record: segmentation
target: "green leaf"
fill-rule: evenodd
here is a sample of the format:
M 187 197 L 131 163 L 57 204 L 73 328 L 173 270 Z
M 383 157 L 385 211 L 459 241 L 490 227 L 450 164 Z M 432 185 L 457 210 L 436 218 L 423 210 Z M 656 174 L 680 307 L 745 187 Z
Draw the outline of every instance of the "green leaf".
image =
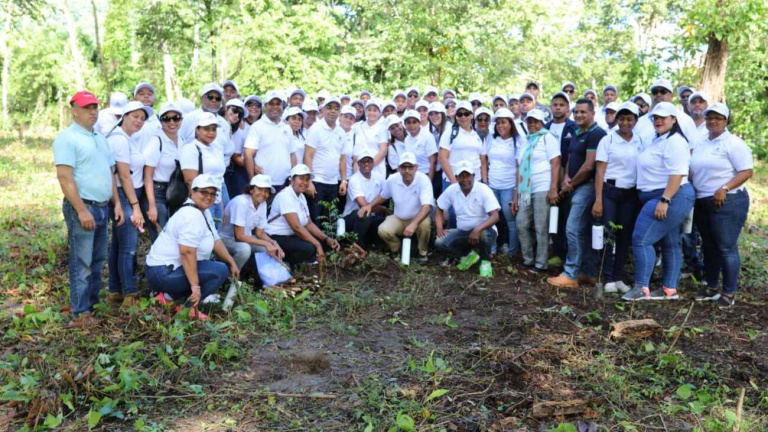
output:
M 692 394 L 692 387 L 688 384 L 684 384 L 679 387 L 676 392 L 678 396 L 682 400 L 689 400 Z
M 95 411 L 91 410 L 88 415 L 88 424 L 90 429 L 93 429 L 99 422 L 102 416 L 102 415 L 99 411 Z
M 398 413 L 396 420 L 397 427 L 406 431 L 412 432 L 416 432 L 415 425 L 415 420 L 408 415 L 404 413 Z
M 373 425 L 369 423 L 364 430 L 364 432 L 373 432 Z
M 72 401 L 73 397 L 74 396 L 70 393 L 65 393 L 67 394 L 59 394 L 59 397 L 64 405 L 66 405 L 70 410 L 74 411 L 74 406 Z
M 725 414 L 725 416 L 727 423 L 727 429 L 731 429 L 735 423 L 739 420 L 735 412 L 731 411 L 732 410 L 727 410 Z
M 62 423 L 63 419 L 63 414 L 60 413 L 59 415 L 55 417 L 50 414 L 47 415 L 44 422 L 43 427 L 53 429 L 57 427 Z
M 262 315 L 267 315 L 269 312 L 269 306 L 267 302 L 263 300 L 257 300 L 254 305 L 254 307 L 259 314 Z
M 298 302 L 304 300 L 310 295 L 310 291 L 308 290 L 303 290 L 299 295 L 294 298 L 294 302 Z
M 556 429 L 555 428 L 555 432 L 579 432 L 577 428 L 573 425 L 570 423 L 560 423 Z
M 447 389 L 438 389 L 430 393 L 426 400 L 427 402 L 440 397 L 444 395 L 450 391 Z
M 252 319 L 252 315 L 248 312 L 240 309 L 236 309 L 237 319 L 241 321 L 249 321 Z

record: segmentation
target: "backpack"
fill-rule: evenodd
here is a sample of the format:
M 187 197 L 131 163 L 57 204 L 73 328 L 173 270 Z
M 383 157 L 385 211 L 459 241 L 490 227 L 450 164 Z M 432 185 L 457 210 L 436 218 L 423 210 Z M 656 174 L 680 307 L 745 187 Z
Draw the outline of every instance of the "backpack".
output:
M 189 196 L 189 191 L 184 179 L 183 172 L 180 165 L 180 160 L 175 160 L 176 166 L 169 180 L 169 184 L 166 193 L 167 206 L 171 209 L 179 209 Z M 193 143 L 198 151 L 198 175 L 203 173 L 202 153 L 200 148 Z

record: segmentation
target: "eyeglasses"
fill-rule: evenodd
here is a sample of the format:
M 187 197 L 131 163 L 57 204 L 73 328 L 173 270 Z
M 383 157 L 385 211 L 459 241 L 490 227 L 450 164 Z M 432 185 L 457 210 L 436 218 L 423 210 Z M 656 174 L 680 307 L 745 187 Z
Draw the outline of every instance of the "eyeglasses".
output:
M 418 94 L 410 94 L 409 93 L 408 98 L 417 98 L 419 97 Z
M 473 114 L 467 111 L 459 111 L 461 112 L 456 113 L 456 117 L 471 117 L 472 115 Z
M 171 117 L 164 116 L 160 118 L 161 122 L 166 123 L 171 122 L 175 122 L 177 123 L 181 121 L 182 120 L 182 116 L 177 116 L 179 115 Z
M 490 122 L 490 119 L 486 117 L 480 117 L 475 120 L 479 123 L 486 123 Z
M 705 121 L 710 122 L 716 122 L 727 121 L 727 118 L 726 118 L 722 116 L 707 116 L 705 119 Z
M 576 92 L 575 91 L 574 89 L 566 90 L 568 89 L 564 90 L 562 90 L 566 93 L 572 94 Z
M 210 94 L 205 97 L 210 101 L 214 101 L 219 102 L 222 100 L 221 96 L 211 95 Z
M 661 88 L 663 89 L 656 89 L 652 90 L 652 95 L 656 96 L 657 95 L 665 95 L 671 93 L 669 90 L 665 89 Z
M 326 106 L 323 108 L 327 111 L 339 111 L 340 109 L 340 107 L 336 104 L 330 104 Z
M 198 127 L 201 129 L 208 132 L 215 132 L 217 128 L 217 125 L 208 125 L 210 126 Z
M 261 108 L 261 105 L 257 102 L 249 102 L 245 104 L 246 107 L 251 108 Z
M 648 107 L 648 105 L 647 104 L 643 102 L 639 103 L 636 102 L 636 105 L 640 108 L 642 109 Z
M 475 101 L 473 102 L 471 102 L 471 104 L 473 107 L 477 107 L 482 106 L 482 103 Z
M 198 189 L 197 192 L 205 198 L 210 199 L 215 198 L 217 194 L 217 192 L 211 192 Z
M 416 124 L 421 123 L 417 120 L 412 118 L 410 118 L 405 121 L 405 124 Z

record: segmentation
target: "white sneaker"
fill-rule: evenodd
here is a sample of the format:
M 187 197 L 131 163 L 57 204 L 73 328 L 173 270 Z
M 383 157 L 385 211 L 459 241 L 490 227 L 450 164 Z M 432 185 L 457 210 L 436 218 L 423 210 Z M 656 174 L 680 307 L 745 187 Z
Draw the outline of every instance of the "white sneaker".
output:
M 619 282 L 615 282 L 616 287 L 621 293 L 625 293 L 629 292 L 632 288 L 624 283 L 623 281 L 617 281 Z
M 616 283 L 612 282 L 608 283 L 606 283 L 604 287 L 604 292 L 607 293 L 616 293 L 617 291 L 617 287 Z

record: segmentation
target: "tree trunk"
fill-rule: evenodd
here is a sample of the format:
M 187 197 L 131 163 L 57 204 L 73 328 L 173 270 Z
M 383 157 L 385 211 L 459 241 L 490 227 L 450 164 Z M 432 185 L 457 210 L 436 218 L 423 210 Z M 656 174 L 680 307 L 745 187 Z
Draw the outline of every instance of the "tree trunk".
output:
M 199 24 L 196 20 L 194 27 L 194 41 L 193 56 L 191 64 L 191 70 L 194 72 L 197 68 L 199 60 Z
M 91 0 L 93 14 L 95 34 L 95 39 L 97 52 L 98 56 L 99 64 L 105 83 L 107 92 L 107 98 L 111 95 L 112 91 L 111 84 L 108 74 L 103 55 L 99 32 L 99 25 L 96 5 L 95 0 Z
M 725 92 L 724 94 L 725 78 L 729 54 L 729 49 L 727 41 L 717 39 L 714 34 L 710 34 L 709 37 L 708 49 L 705 55 L 701 81 L 698 88 L 709 96 L 710 103 L 719 102 L 725 103 Z
M 84 90 L 85 86 L 84 73 L 82 67 L 85 63 L 85 62 L 78 46 L 77 33 L 77 25 L 71 14 L 67 0 L 60 0 L 60 8 L 63 12 L 69 36 L 70 60 L 69 64 L 73 73 L 69 75 L 74 79 L 77 90 Z
M 11 56 L 11 49 L 8 44 L 8 37 L 11 33 L 12 28 L 13 0 L 8 0 L 6 13 L 5 26 L 4 30 L 0 34 L 0 50 L 2 50 L 3 57 L 2 80 L 2 94 L 3 126 L 8 126 L 8 117 L 9 113 L 8 106 L 8 99 L 9 67 Z
M 180 97 L 175 77 L 175 68 L 173 60 L 165 43 L 163 43 L 161 49 L 163 53 L 164 77 L 164 81 L 167 101 L 173 101 Z

